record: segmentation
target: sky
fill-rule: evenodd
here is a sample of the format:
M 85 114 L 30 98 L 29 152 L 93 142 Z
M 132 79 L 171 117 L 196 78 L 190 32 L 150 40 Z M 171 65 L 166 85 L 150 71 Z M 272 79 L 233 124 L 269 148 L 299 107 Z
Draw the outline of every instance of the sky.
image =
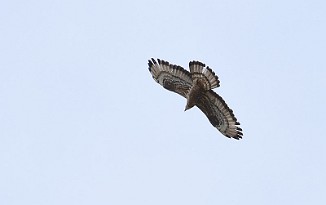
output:
M 10 0 L 0 1 L 0 204 L 8 205 L 79 204 L 113 204 L 117 205 L 134 204 L 209 204 L 242 204 L 246 205 L 275 204 L 326 204 L 326 138 L 324 130 L 326 74 L 326 12 L 326 1 L 280 0 L 247 0 L 161 1 L 59 0 L 37 1 Z M 219 77 L 221 86 L 215 90 L 234 111 L 244 133 L 243 139 L 239 141 L 225 137 L 211 125 L 205 115 L 197 108 L 184 112 L 186 99 L 164 89 L 153 80 L 148 70 L 147 61 L 151 57 L 165 60 L 188 69 L 188 61 L 199 60 L 210 66 Z

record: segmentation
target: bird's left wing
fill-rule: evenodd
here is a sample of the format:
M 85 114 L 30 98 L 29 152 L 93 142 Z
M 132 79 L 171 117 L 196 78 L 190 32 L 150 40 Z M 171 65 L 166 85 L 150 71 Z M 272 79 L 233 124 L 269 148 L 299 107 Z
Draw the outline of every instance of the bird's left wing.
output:
M 227 105 L 223 99 L 218 94 L 211 90 L 210 90 L 203 94 L 202 96 L 196 105 L 207 117 L 212 125 L 218 129 L 221 133 L 227 137 L 232 138 L 238 139 L 242 138 L 243 132 L 242 134 L 242 129 L 237 125 L 240 125 L 233 113 L 233 112 Z
M 168 90 L 175 92 L 184 97 L 186 97 L 188 92 L 191 88 L 192 82 L 191 76 L 189 72 L 180 66 L 169 64 L 169 62 L 158 59 L 157 63 L 152 57 L 152 59 L 148 61 L 149 70 L 151 73 L 154 80 L 160 84 L 165 88 Z

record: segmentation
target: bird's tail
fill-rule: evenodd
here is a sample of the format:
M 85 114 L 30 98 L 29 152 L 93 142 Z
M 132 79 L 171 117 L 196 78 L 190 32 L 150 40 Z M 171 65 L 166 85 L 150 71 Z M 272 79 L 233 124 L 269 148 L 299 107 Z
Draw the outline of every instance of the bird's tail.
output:
M 217 76 L 215 75 L 214 71 L 204 64 L 198 61 L 191 61 L 189 64 L 190 71 L 192 79 L 192 80 L 199 79 L 203 82 L 205 82 L 205 89 L 208 90 L 218 87 L 219 87 L 219 80 Z

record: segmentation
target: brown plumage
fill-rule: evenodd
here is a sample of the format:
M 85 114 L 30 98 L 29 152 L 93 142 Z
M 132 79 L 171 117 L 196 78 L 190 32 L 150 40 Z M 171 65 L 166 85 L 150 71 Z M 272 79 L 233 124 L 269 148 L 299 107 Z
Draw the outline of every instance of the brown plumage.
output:
M 169 62 L 158 59 L 157 62 L 152 58 L 148 63 L 150 71 L 154 80 L 168 90 L 175 92 L 187 99 L 185 110 L 191 109 L 192 107 L 197 106 L 207 117 L 212 125 L 218 129 L 221 133 L 227 137 L 237 139 L 242 138 L 242 129 L 238 126 L 240 124 L 235 117 L 232 110 L 227 105 L 223 99 L 216 93 L 212 89 L 219 87 L 219 81 L 213 70 L 207 67 L 203 63 L 196 61 L 191 61 L 189 64 L 190 72 L 180 66 L 169 64 Z

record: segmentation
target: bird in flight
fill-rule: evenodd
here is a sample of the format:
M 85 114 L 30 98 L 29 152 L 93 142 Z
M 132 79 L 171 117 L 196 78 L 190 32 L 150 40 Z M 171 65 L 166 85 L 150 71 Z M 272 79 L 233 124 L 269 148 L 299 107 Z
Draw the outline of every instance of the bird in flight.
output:
M 242 138 L 243 135 L 242 130 L 238 125 L 240 125 L 232 111 L 221 97 L 211 89 L 219 87 L 219 80 L 212 69 L 198 61 L 193 61 L 189 62 L 189 66 L 190 72 L 180 66 L 171 64 L 166 61 L 158 59 L 156 60 L 152 58 L 148 62 L 149 70 L 154 80 L 168 90 L 176 93 L 186 98 L 187 99 L 187 103 L 185 107 L 185 111 L 195 106 L 197 106 L 207 117 L 211 124 L 221 132 L 225 136 L 229 138 L 233 138 L 238 140 Z

